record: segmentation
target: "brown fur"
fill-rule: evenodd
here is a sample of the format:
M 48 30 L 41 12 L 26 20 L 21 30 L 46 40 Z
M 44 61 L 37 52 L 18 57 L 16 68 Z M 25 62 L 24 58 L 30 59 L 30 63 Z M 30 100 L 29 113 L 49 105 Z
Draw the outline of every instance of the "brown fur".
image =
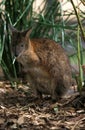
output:
M 71 84 L 71 71 L 68 58 L 63 48 L 58 44 L 54 41 L 49 39 L 44 38 L 36 39 L 30 39 L 29 37 L 31 32 L 30 30 L 22 32 L 20 32 L 12 28 L 11 27 L 12 33 L 12 45 L 13 49 L 12 49 L 15 54 L 16 56 L 17 54 L 17 61 L 22 64 L 23 68 L 23 71 L 26 72 L 28 81 L 29 81 L 33 91 L 36 95 L 41 94 L 50 94 L 52 98 L 53 99 L 57 99 L 60 97 L 67 91 Z M 13 46 L 14 44 L 14 48 Z

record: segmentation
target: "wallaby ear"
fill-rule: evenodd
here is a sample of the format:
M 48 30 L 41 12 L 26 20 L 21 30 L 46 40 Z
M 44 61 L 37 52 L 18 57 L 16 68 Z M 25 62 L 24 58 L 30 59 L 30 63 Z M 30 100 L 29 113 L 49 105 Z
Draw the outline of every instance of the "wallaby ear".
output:
M 8 24 L 9 32 L 12 36 L 13 33 L 17 33 L 19 31 L 13 27 L 13 26 L 9 24 L 9 26 Z
M 28 46 L 28 50 L 33 51 L 33 47 L 31 42 L 29 38 L 29 40 L 27 48 Z
M 30 30 L 29 28 L 26 32 L 26 33 L 25 37 L 27 41 L 28 40 L 32 31 L 32 27 Z
M 33 50 L 33 46 L 31 44 L 30 37 L 31 31 L 32 33 L 32 28 L 28 29 L 25 35 L 25 39 L 26 41 L 27 47 L 29 50 Z

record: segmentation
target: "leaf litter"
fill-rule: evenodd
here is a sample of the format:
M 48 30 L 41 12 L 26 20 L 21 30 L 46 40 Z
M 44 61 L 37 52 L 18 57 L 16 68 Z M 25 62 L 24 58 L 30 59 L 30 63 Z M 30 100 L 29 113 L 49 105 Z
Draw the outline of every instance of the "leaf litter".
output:
M 44 96 L 43 99 L 33 99 L 33 98 L 29 93 L 29 89 L 27 86 L 20 84 L 18 87 L 18 89 L 13 89 L 8 81 L 0 81 L 0 130 L 85 130 L 85 97 L 81 97 L 77 92 L 74 92 L 68 96 L 66 96 L 62 99 L 60 101 L 56 102 L 55 103 L 50 100 L 50 97 L 46 98 L 48 97 Z M 28 91 L 28 95 L 27 93 Z

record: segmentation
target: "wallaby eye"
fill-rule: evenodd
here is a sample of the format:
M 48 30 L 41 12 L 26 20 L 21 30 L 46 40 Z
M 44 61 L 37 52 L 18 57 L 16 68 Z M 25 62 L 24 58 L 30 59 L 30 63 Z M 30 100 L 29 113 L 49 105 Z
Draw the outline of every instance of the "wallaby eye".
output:
M 22 47 L 25 45 L 21 44 L 21 48 Z

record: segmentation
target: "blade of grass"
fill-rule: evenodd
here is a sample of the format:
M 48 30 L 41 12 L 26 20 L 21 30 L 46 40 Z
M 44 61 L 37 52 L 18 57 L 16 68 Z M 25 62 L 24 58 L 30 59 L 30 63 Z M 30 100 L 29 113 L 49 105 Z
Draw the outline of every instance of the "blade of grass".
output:
M 35 0 L 33 0 L 30 2 L 29 3 L 25 9 L 19 17 L 17 21 L 16 21 L 14 25 L 15 27 L 18 22 L 19 22 L 26 12 L 28 12 L 30 7 L 31 7 L 34 1 Z
M 79 72 L 79 76 L 77 80 L 78 80 L 78 90 L 81 94 L 82 86 L 83 76 L 82 69 L 81 56 L 81 51 L 80 53 L 81 48 L 80 41 L 80 29 L 78 25 L 77 38 L 78 36 L 78 60 Z

